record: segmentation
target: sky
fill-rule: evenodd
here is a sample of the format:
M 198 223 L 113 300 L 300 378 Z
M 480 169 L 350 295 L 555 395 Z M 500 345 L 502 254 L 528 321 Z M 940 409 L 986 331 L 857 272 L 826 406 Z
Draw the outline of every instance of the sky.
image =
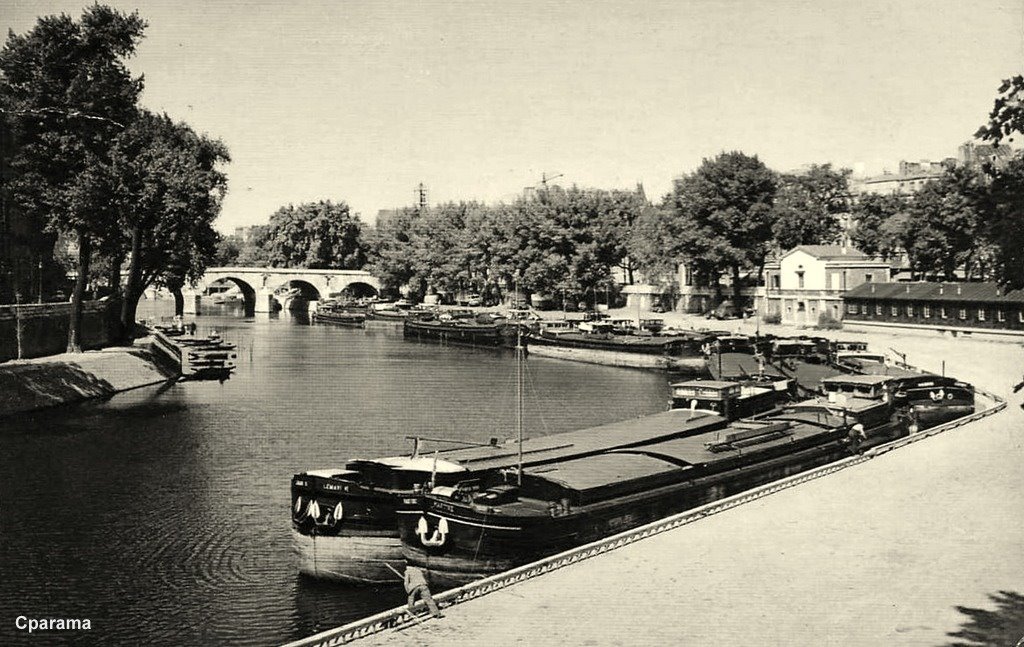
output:
M 425 184 L 431 204 L 453 200 L 508 201 L 547 175 L 562 184 L 612 189 L 642 186 L 655 201 L 669 190 L 673 178 L 696 169 L 703 159 L 731 149 L 755 154 L 774 170 L 789 171 L 806 164 L 830 162 L 868 175 L 896 169 L 900 160 L 949 158 L 984 123 L 1001 79 L 1024 71 L 1024 3 L 1019 0 L 844 1 L 682 0 L 619 1 L 295 0 L 284 2 L 185 0 L 108 0 L 110 6 L 139 13 L 150 24 L 129 68 L 145 76 L 144 107 L 166 113 L 229 146 L 229 190 L 217 227 L 223 231 L 264 222 L 281 206 L 316 200 L 344 201 L 371 224 L 379 210 L 414 204 L 417 184 Z M 88 2 L 0 0 L 0 27 L 24 34 L 40 15 L 66 13 L 77 18 Z

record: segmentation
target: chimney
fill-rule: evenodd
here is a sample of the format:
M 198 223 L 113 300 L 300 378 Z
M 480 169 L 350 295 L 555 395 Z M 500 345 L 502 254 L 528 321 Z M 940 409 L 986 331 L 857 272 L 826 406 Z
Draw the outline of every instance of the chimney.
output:
M 875 286 L 873 282 L 871 285 L 871 293 L 875 293 Z
M 910 287 L 908 283 L 905 287 L 905 291 L 908 295 L 910 291 Z
M 957 284 L 957 294 L 960 295 L 961 293 L 961 285 L 959 284 Z
M 939 295 L 943 295 L 944 293 L 944 287 L 941 283 L 939 286 Z
M 997 297 L 1000 296 L 1002 296 L 1002 291 L 1000 286 L 999 288 L 998 284 L 995 289 L 995 293 Z

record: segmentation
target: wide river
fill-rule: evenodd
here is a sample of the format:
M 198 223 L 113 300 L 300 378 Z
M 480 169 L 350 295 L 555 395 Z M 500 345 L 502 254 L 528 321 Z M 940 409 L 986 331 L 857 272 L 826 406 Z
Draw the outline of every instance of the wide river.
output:
M 403 603 L 401 587 L 366 589 L 316 581 L 298 576 L 290 550 L 289 479 L 304 469 L 340 466 L 349 457 L 371 457 L 406 452 L 412 447 L 406 436 L 429 436 L 485 442 L 515 436 L 516 376 L 513 353 L 406 342 L 395 324 L 369 324 L 365 330 L 311 325 L 289 314 L 252 319 L 226 309 L 197 318 L 200 335 L 214 329 L 239 348 L 239 369 L 228 381 L 180 383 L 121 394 L 109 399 L 0 422 L 0 644 L 61 644 L 274 645 L 303 637 Z M 655 412 L 666 408 L 670 390 L 664 374 L 529 357 L 525 363 L 525 427 L 527 436 L 562 432 Z M 68 635 L 13 632 L 18 615 L 39 618 L 90 618 L 92 630 Z M 170 302 L 154 302 L 139 314 L 152 319 L 170 314 Z

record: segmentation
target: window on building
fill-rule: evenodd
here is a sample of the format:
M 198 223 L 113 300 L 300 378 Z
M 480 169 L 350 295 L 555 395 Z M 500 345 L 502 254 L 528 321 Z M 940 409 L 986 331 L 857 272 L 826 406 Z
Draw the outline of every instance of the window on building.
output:
M 780 289 L 780 278 L 781 278 L 779 274 L 773 274 L 771 277 L 771 284 L 772 288 L 776 289 Z
M 996 313 L 998 323 L 999 322 L 1005 322 L 1005 313 L 1003 310 L 998 310 Z
M 907 317 L 913 317 L 914 315 L 914 306 L 912 305 L 907 305 L 906 308 L 906 313 Z
M 805 285 L 804 272 L 802 271 L 797 271 L 798 285 L 798 289 L 804 289 Z
M 1020 323 L 1024 323 L 1024 310 L 1018 312 L 1018 319 Z
M 880 304 L 876 304 L 875 310 L 875 314 L 880 316 L 881 314 L 882 316 L 882 305 Z
M 961 320 L 966 320 L 967 316 L 967 312 L 966 308 L 960 308 L 958 314 L 958 318 Z
M 923 307 L 923 317 L 926 318 L 930 318 L 931 314 L 931 311 L 930 306 L 926 305 L 924 306 Z
M 868 283 L 873 282 L 873 275 L 870 273 L 866 273 L 865 276 L 865 282 Z
M 986 319 L 986 313 L 984 308 L 979 308 L 978 311 L 977 317 L 978 321 L 985 321 Z
M 850 314 L 857 314 L 858 312 L 858 306 L 852 303 L 847 305 L 847 313 Z
M 894 317 L 898 315 L 898 306 L 896 305 L 892 305 L 890 309 L 891 316 L 895 316 Z

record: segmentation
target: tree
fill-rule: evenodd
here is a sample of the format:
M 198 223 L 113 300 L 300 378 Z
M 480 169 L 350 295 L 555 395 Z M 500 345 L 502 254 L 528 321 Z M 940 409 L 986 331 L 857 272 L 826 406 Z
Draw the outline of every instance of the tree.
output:
M 762 269 L 769 248 L 775 216 L 773 207 L 778 184 L 777 176 L 756 157 L 739 152 L 728 152 L 704 161 L 695 172 L 676 181 L 672 192 L 666 197 L 665 206 L 677 221 L 673 227 L 680 234 L 678 251 L 683 259 L 696 263 L 701 270 L 715 277 L 726 272 L 731 272 L 735 303 L 741 303 L 741 269 Z
M 783 175 L 775 204 L 776 216 L 774 235 L 780 248 L 787 249 L 806 244 L 832 244 L 838 239 L 841 227 L 837 216 L 848 211 L 849 195 L 848 179 L 852 172 L 848 169 L 833 170 L 830 164 L 819 165 L 814 164 L 806 173 Z
M 271 216 L 265 243 L 265 248 L 270 265 L 274 267 L 288 267 L 318 269 L 361 269 L 366 262 L 366 251 L 361 237 L 362 225 L 357 215 L 351 214 L 348 205 L 343 202 L 319 201 L 315 203 L 304 203 L 297 206 L 290 205 L 281 208 Z
M 269 225 L 256 225 L 251 228 L 251 232 L 247 238 L 241 245 L 237 256 L 234 260 L 234 264 L 244 267 L 266 267 L 270 265 L 269 255 L 266 250 L 267 241 L 269 237 Z
M 218 244 L 214 260 L 215 265 L 219 267 L 235 266 L 244 247 L 244 243 L 240 236 L 234 235 L 227 235 L 222 237 Z
M 642 211 L 633 226 L 627 248 L 628 253 L 649 283 L 660 285 L 671 285 L 675 283 L 677 267 L 684 254 L 677 244 L 683 236 L 676 226 L 683 220 L 674 216 L 673 212 L 667 209 L 648 207 Z
M 981 210 L 985 189 L 978 173 L 968 167 L 958 166 L 949 169 L 938 179 L 929 182 L 917 192 L 907 207 L 909 219 L 908 225 L 915 235 L 909 245 L 921 271 L 953 280 L 957 267 L 964 266 L 966 275 L 970 275 L 981 246 L 982 223 Z
M 421 289 L 425 289 L 428 285 L 442 292 L 451 293 L 460 292 L 483 281 L 482 267 L 478 266 L 479 250 L 474 243 L 474 234 L 468 227 L 469 222 L 480 222 L 479 212 L 486 211 L 486 206 L 476 202 L 451 202 L 420 211 L 411 228 L 411 240 L 414 272 L 422 284 Z
M 368 246 L 368 256 L 367 269 L 380 280 L 385 291 L 395 293 L 410 283 L 415 275 L 413 245 L 411 236 L 413 228 L 419 216 L 419 212 L 414 209 L 401 209 L 394 212 L 380 215 L 374 228 L 368 232 L 367 240 Z
M 985 170 L 990 179 L 989 193 L 983 207 L 985 225 L 983 230 L 994 260 L 994 275 L 997 281 L 1005 287 L 1012 289 L 1024 288 L 1024 206 L 1024 162 L 1019 151 L 1006 166 L 988 165 Z M 988 122 L 979 129 L 975 136 L 998 144 L 1004 138 L 1012 140 L 1015 135 L 1024 132 L 1024 76 L 1016 75 L 1003 81 L 999 88 Z
M 859 197 L 852 207 L 851 211 L 854 223 L 850 236 L 853 245 L 859 250 L 871 256 L 879 255 L 887 259 L 893 257 L 900 248 L 896 241 L 884 231 L 883 225 L 894 216 L 906 209 L 906 199 L 900 195 L 865 194 Z
M 129 335 L 134 330 L 137 305 L 144 290 L 153 283 L 166 284 L 173 290 L 184 282 L 198 278 L 213 259 L 219 239 L 211 224 L 219 214 L 228 181 L 220 166 L 230 160 L 226 147 L 222 143 L 197 134 L 185 124 L 176 123 L 167 116 L 142 111 L 139 116 L 118 138 L 111 155 L 110 183 L 122 230 L 129 243 L 129 266 L 121 313 L 122 330 Z
M 991 244 L 994 264 L 993 273 L 999 283 L 1009 289 L 1024 289 L 1024 158 L 1018 155 L 1002 168 L 992 169 L 989 193 L 982 209 L 985 239 Z
M 1015 134 L 1024 133 L 1024 76 L 1016 75 L 1002 81 L 998 91 L 999 95 L 994 102 L 994 106 L 989 115 L 989 121 L 975 133 L 975 137 L 998 144 L 1004 137 L 1012 141 Z
M 44 17 L 25 35 L 10 33 L 0 56 L 0 105 L 12 122 L 19 146 L 12 157 L 12 195 L 20 208 L 43 215 L 51 231 L 75 234 L 78 245 L 77 278 L 72 297 L 72 311 L 68 336 L 68 352 L 79 352 L 83 300 L 94 244 L 112 230 L 116 215 L 110 205 L 105 165 L 109 164 L 111 146 L 117 134 L 133 121 L 143 78 L 131 76 L 124 61 L 133 54 L 147 24 L 136 13 L 124 14 L 100 4 L 87 8 L 78 23 L 68 16 Z

